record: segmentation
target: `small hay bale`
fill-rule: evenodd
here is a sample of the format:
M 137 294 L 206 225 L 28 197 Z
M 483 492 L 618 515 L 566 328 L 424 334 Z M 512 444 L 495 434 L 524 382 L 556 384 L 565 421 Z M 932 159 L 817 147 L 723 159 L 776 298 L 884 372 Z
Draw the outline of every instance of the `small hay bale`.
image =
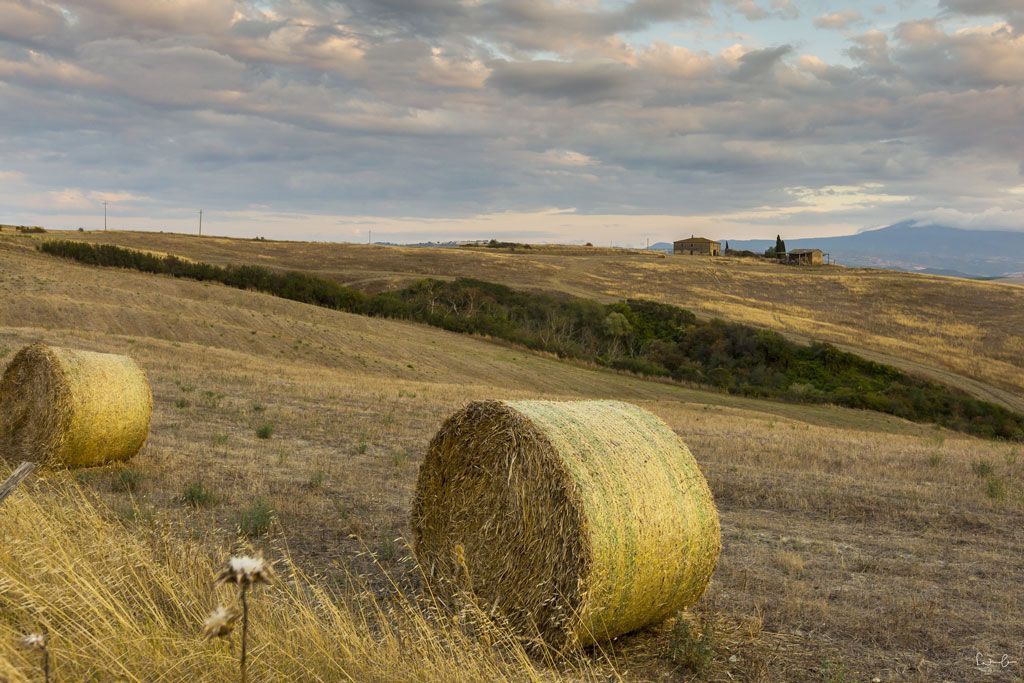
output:
M 522 637 L 556 647 L 593 644 L 662 620 L 699 599 L 711 578 L 721 549 L 719 518 L 707 483 L 686 444 L 659 418 L 633 405 L 614 401 L 487 401 L 473 403 L 447 420 L 431 443 L 420 473 L 412 516 L 415 555 L 434 589 L 442 595 L 469 591 L 489 610 L 501 615 Z
M 86 467 L 131 459 L 141 448 L 147 438 L 152 410 L 152 397 L 148 381 L 142 369 L 130 357 L 34 344 L 24 348 L 15 355 L 0 381 L 0 455 L 10 461 L 26 460 L 55 466 Z

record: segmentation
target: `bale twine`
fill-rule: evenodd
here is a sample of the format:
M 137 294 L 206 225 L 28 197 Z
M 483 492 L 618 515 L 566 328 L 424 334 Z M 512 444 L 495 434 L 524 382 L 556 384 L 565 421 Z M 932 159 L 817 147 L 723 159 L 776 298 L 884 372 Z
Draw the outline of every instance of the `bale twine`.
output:
M 527 639 L 535 638 L 553 647 L 593 644 L 659 621 L 697 601 L 709 582 L 721 549 L 718 514 L 705 478 L 684 442 L 661 419 L 633 405 L 614 401 L 486 401 L 473 403 L 447 420 L 432 441 L 420 472 L 412 516 L 415 554 L 435 591 L 468 591 Z
M 27 460 L 56 466 L 85 467 L 130 459 L 141 449 L 147 437 L 152 409 L 152 398 L 148 381 L 142 369 L 130 357 L 33 344 L 24 348 L 15 355 L 0 381 L 0 455 L 11 461 Z

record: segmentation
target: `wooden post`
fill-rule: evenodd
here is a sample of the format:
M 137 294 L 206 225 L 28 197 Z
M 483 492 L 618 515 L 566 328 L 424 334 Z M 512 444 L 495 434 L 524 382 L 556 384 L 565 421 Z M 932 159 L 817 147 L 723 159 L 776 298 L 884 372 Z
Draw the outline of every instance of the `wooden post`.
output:
M 0 486 L 0 504 L 13 492 L 16 487 L 36 469 L 39 463 L 25 461 L 21 463 L 7 479 Z

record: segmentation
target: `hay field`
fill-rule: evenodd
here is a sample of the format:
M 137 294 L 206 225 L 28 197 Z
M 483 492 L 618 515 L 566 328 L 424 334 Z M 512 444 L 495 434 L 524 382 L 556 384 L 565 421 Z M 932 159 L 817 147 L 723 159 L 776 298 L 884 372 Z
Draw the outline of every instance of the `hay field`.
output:
M 692 619 L 716 629 L 713 660 L 697 680 L 971 680 L 984 675 L 986 680 L 1013 680 L 1024 671 L 991 664 L 1005 654 L 1022 662 L 1024 585 L 1024 454 L 1019 446 L 988 442 L 867 412 L 769 403 L 689 390 L 565 363 L 541 356 L 412 324 L 358 317 L 218 286 L 73 264 L 33 252 L 30 237 L 0 238 L 0 363 L 31 340 L 134 356 L 153 384 L 154 410 L 150 441 L 133 463 L 75 474 L 138 539 L 165 528 L 204 547 L 231 544 L 238 524 L 258 533 L 271 508 L 270 534 L 253 541 L 274 550 L 286 543 L 299 566 L 326 585 L 342 584 L 350 569 L 387 592 L 368 550 L 395 576 L 407 577 L 408 512 L 420 459 L 443 419 L 470 400 L 493 398 L 608 398 L 635 402 L 661 417 L 686 440 L 708 477 L 721 512 L 723 550 L 720 565 Z M 675 680 L 682 675 L 671 655 L 686 643 L 668 626 L 621 639 L 591 666 L 633 680 Z M 422 660 L 423 679 L 442 680 L 453 671 Z M 11 575 L 10 560 L 0 559 L 0 577 Z M 213 494 L 210 500 L 196 495 L 196 483 Z
M 307 271 L 360 287 L 379 289 L 392 287 L 417 277 L 475 277 L 518 287 L 529 286 L 600 299 L 635 297 L 678 304 L 698 313 L 774 329 L 799 340 L 825 340 L 873 359 L 944 382 L 955 384 L 979 396 L 1024 412 L 1024 290 L 1009 284 L 869 269 L 825 268 L 795 268 L 744 259 L 668 257 L 630 250 L 545 247 L 523 250 L 411 248 L 300 242 L 277 242 L 139 232 L 55 233 L 56 235 L 180 255 L 212 263 L 246 263 Z

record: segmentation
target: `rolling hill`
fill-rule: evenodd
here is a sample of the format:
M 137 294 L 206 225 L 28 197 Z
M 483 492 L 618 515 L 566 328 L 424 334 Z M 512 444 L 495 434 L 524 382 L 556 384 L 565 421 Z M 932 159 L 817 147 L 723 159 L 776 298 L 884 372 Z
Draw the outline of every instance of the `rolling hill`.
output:
M 411 323 L 362 317 L 209 283 L 76 264 L 36 252 L 36 237 L 1 235 L 0 240 L 0 364 L 31 340 L 129 354 L 141 362 L 153 384 L 154 412 L 150 441 L 130 465 L 79 472 L 76 479 L 139 544 L 158 537 L 165 556 L 176 541 L 194 543 L 215 557 L 242 542 L 277 557 L 286 546 L 297 564 L 343 600 L 385 600 L 389 589 L 382 568 L 403 585 L 415 581 L 408 558 L 408 508 L 420 459 L 443 418 L 476 397 L 619 398 L 650 408 L 687 440 L 709 480 L 722 516 L 724 551 L 708 595 L 684 621 L 716 634 L 705 680 L 820 681 L 840 670 L 848 679 L 869 679 L 897 670 L 922 679 L 964 680 L 975 675 L 974 646 L 1009 653 L 1024 639 L 1024 626 L 1006 606 L 1024 600 L 1018 577 L 1024 569 L 1024 467 L 1017 448 L 865 411 L 762 401 L 651 381 Z M 825 272 L 820 282 L 810 273 L 616 253 L 520 253 L 272 243 L 163 235 L 113 234 L 80 236 L 223 262 L 234 260 L 315 271 L 370 288 L 386 288 L 425 274 L 483 273 L 514 284 L 582 292 L 609 299 L 634 289 L 697 302 L 750 316 L 765 300 L 799 296 L 806 317 L 825 317 L 826 308 L 803 303 L 831 295 L 842 310 L 857 311 L 871 335 L 893 340 L 889 351 L 910 354 L 930 333 L 916 325 L 886 328 L 867 291 L 898 307 L 928 296 L 948 318 L 941 325 L 1013 325 L 1019 287 L 979 283 L 943 290 L 949 280 L 891 273 Z M 585 659 L 578 670 L 545 672 L 546 679 L 647 681 L 687 675 L 673 654 L 683 647 L 679 629 L 670 624 L 624 638 Z M 87 671 L 69 636 L 58 664 L 62 679 L 123 678 L 130 663 L 137 681 L 148 677 L 145 643 L 170 641 L 167 627 L 138 622 L 122 657 L 93 658 Z M 458 661 L 379 660 L 361 676 L 383 680 L 452 680 L 469 675 Z M 197 679 L 223 677 L 231 658 L 197 640 L 191 625 L 178 635 Z M 273 511 L 270 529 L 236 539 L 243 519 L 258 503 Z M 184 503 L 184 491 L 197 483 L 216 493 L 216 502 L 198 508 Z M 309 656 L 336 653 L 335 666 L 346 662 L 337 636 L 329 632 Z M 57 582 L 51 590 L 72 611 L 82 598 Z M 348 593 L 352 575 L 368 577 L 371 597 Z M 13 498 L 22 514 L 0 518 L 4 534 L 29 513 Z M 15 554 L 0 556 L 0 582 L 8 581 Z M 978 292 L 993 292 L 980 312 L 965 303 Z M 409 634 L 401 651 L 417 653 L 416 634 Z M 343 679 L 342 670 L 322 671 L 324 680 Z M 836 318 L 820 329 L 847 331 Z M 798 320 L 793 302 L 777 306 Z M 257 650 L 254 667 L 272 666 Z M 267 423 L 274 428 L 269 439 L 256 434 Z M 52 550 L 38 555 L 40 563 L 62 554 Z M 976 352 L 996 353 L 992 339 Z M 523 667 L 513 679 L 535 678 Z M 273 601 L 270 587 L 257 605 Z
M 1024 290 L 1010 285 L 872 269 L 837 268 L 799 269 L 773 263 L 730 258 L 664 257 L 652 252 L 586 248 L 544 247 L 515 251 L 482 247 L 439 249 L 327 243 L 279 242 L 134 232 L 87 233 L 70 232 L 51 235 L 175 254 L 214 264 L 256 264 L 284 270 L 301 270 L 371 291 L 396 288 L 422 277 L 472 277 L 517 287 L 537 288 L 605 301 L 634 297 L 676 304 L 700 314 L 777 330 L 798 341 L 820 340 L 925 377 L 964 388 L 975 395 L 1024 412 Z M 27 242 L 47 235 L 22 236 Z

